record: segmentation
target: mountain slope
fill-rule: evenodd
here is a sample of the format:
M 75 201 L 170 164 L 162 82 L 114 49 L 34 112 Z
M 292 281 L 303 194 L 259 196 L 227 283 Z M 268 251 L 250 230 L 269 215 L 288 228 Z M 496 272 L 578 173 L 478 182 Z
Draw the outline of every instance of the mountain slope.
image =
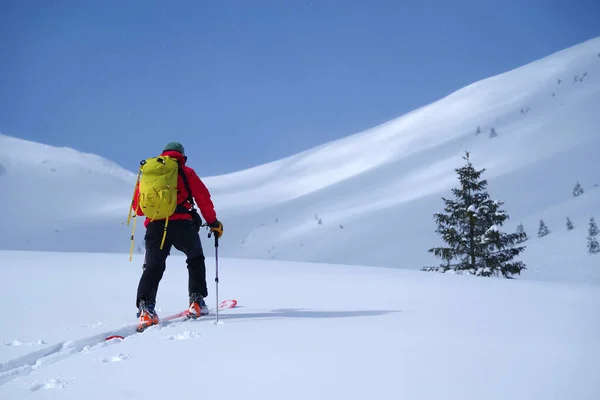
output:
M 435 102 L 382 125 L 280 160 L 228 175 L 205 178 L 226 229 L 221 251 L 227 256 L 376 265 L 416 269 L 437 262 L 425 250 L 440 243 L 431 214 L 442 209 L 441 196 L 448 196 L 456 180 L 454 169 L 462 165 L 462 153 L 469 149 L 475 168 L 485 168 L 491 197 L 505 201 L 505 209 L 512 219 L 505 229 L 512 230 L 522 221 L 531 237 L 529 244 L 538 248 L 533 255 L 552 249 L 567 216 L 575 217 L 576 233 L 585 240 L 584 225 L 591 214 L 600 218 L 600 204 L 594 185 L 599 183 L 600 113 L 600 38 L 596 38 L 511 71 L 472 84 Z M 1 207 L 17 207 L 30 191 L 23 183 L 46 185 L 57 201 L 50 216 L 37 216 L 23 232 L 1 232 L 1 248 L 109 251 L 128 251 L 129 230 L 121 224 L 125 218 L 134 177 L 132 173 L 103 171 L 93 180 L 83 177 L 85 168 L 73 163 L 79 175 L 56 175 L 39 179 L 35 170 L 17 169 L 5 158 L 22 153 L 18 148 L 25 142 L 1 136 L 0 164 L 6 164 L 4 177 L 16 197 L 3 197 Z M 102 193 L 101 211 L 84 220 L 75 204 L 65 204 L 64 194 L 54 190 L 54 178 L 77 185 L 84 180 L 91 185 L 85 193 Z M 552 265 L 539 265 L 539 260 L 525 253 L 530 269 L 524 276 L 542 268 L 556 269 L 576 256 L 588 268 L 595 260 L 581 252 L 580 242 L 573 241 L 573 245 L 550 260 Z M 534 238 L 540 217 L 550 225 L 553 233 L 545 238 Z M 574 199 L 571 192 L 577 180 L 583 185 L 586 194 Z M 201 173 L 201 165 L 194 165 L 194 144 L 188 143 L 191 164 Z M 58 157 L 53 149 L 44 146 L 44 156 L 54 160 Z M 60 229 L 53 240 L 48 240 L 50 228 Z M 92 242 L 82 231 L 94 232 Z M 18 223 L 18 216 L 9 216 L 9 222 Z M 115 182 L 105 188 L 96 182 Z M 498 136 L 490 139 L 492 127 Z
M 211 399 L 350 399 L 378 398 L 470 400 L 546 400 L 597 399 L 600 395 L 597 372 L 600 368 L 599 322 L 600 292 L 599 286 L 500 280 L 367 267 L 227 259 L 220 259 L 220 299 L 237 298 L 240 308 L 220 312 L 220 325 L 214 325 L 214 315 L 183 323 L 151 328 L 142 334 L 104 343 L 106 333 L 135 322 L 134 298 L 140 269 L 132 266 L 120 255 L 0 252 L 0 266 L 4 279 L 0 281 L 0 310 L 6 322 L 0 329 L 0 399 L 151 399 L 197 397 Z M 158 294 L 159 315 L 167 316 L 187 306 L 185 258 L 178 255 L 171 259 Z M 209 305 L 215 305 L 214 285 L 210 285 Z M 213 276 L 214 259 L 208 257 L 207 261 Z
M 0 230 L 0 248 L 47 250 L 102 251 L 127 251 L 127 231 L 120 223 L 127 218 L 127 194 L 132 195 L 136 175 L 95 154 L 85 154 L 70 148 L 60 148 L 6 136 L 0 134 L 0 183 L 4 189 L 0 198 L 0 209 L 9 212 L 4 221 L 6 229 Z

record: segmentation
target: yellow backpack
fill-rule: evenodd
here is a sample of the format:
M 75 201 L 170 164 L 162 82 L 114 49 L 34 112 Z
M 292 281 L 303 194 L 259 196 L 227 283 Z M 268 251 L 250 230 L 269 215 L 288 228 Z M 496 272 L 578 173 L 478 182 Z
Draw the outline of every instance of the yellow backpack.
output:
M 152 221 L 156 219 L 166 219 L 165 223 L 163 235 L 160 248 L 162 250 L 166 235 L 169 217 L 174 213 L 177 206 L 177 186 L 179 171 L 179 165 L 176 159 L 168 156 L 159 156 L 143 160 L 140 164 L 136 186 L 139 186 L 138 208 Z M 135 218 L 137 211 L 130 208 L 130 213 L 128 219 L 127 226 L 129 224 L 133 213 L 134 223 L 131 238 L 130 262 L 134 246 Z

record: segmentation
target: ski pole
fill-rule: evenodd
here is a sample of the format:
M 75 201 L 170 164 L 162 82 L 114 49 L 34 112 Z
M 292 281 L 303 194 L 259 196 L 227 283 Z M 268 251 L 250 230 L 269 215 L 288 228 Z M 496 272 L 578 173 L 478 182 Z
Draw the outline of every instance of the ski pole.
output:
M 218 269 L 218 237 L 215 233 L 215 268 L 216 266 L 215 273 L 216 295 L 216 322 L 218 325 L 219 319 L 219 303 L 218 286 L 219 282 Z
M 216 299 L 216 322 L 218 325 L 219 319 L 219 306 L 218 285 L 219 281 L 218 270 L 218 237 L 215 233 L 214 239 L 215 241 L 215 269 Z M 209 231 L 208 236 L 210 238 L 212 234 L 212 231 Z

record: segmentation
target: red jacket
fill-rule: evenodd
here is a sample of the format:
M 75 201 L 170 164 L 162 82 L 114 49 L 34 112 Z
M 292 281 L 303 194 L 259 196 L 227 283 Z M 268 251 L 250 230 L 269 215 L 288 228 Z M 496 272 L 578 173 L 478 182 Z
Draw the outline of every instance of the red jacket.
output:
M 165 151 L 160 155 L 174 157 L 182 167 L 183 172 L 186 176 L 193 197 L 200 212 L 207 223 L 211 223 L 216 221 L 216 215 L 209 191 L 193 169 L 185 165 L 185 158 L 181 153 L 173 151 Z M 188 195 L 182 176 L 178 176 L 178 190 L 177 203 L 180 204 L 185 201 L 183 205 L 186 209 L 191 209 L 191 204 L 187 201 Z M 143 210 L 137 208 L 138 203 L 139 185 L 136 184 L 133 200 L 132 208 L 137 211 L 137 216 L 144 216 Z M 189 213 L 175 213 L 168 219 L 171 220 L 193 219 Z M 146 218 L 144 225 L 147 226 L 150 218 Z

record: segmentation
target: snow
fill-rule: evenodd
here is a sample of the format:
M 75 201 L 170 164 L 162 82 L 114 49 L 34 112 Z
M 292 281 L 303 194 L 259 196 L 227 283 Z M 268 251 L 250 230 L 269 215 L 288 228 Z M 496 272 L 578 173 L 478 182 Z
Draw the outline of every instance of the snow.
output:
M 469 149 L 475 169 L 485 168 L 491 197 L 502 201 L 510 219 L 502 228 L 513 232 L 522 221 L 534 248 L 557 241 L 547 239 L 558 236 L 567 216 L 573 219 L 576 231 L 582 228 L 584 218 L 600 214 L 599 177 L 600 115 L 597 110 L 600 105 L 600 38 L 595 38 L 511 71 L 469 85 L 435 102 L 375 127 L 267 164 L 223 176 L 204 177 L 225 228 L 222 255 L 227 257 L 368 265 L 417 269 L 437 262 L 426 250 L 440 244 L 432 214 L 443 209 L 441 197 L 450 197 L 450 189 L 458 183 L 453 169 L 461 166 L 464 151 Z M 0 201 L 1 208 L 14 210 L 2 222 L 11 228 L 0 230 L 0 249 L 128 253 L 131 228 L 125 224 L 137 171 L 129 171 L 95 155 L 0 135 L 0 182 L 4 188 Z M 559 254 L 549 245 L 542 250 L 556 255 L 541 265 L 528 248 L 523 256 L 533 263 L 522 279 L 539 279 L 534 272 L 544 268 L 557 269 L 575 257 L 584 269 L 597 262 L 581 253 L 581 244 L 569 241 L 574 246 Z M 193 143 L 186 143 L 190 164 L 202 176 L 202 150 Z M 542 217 L 552 231 L 543 241 L 534 234 Z M 137 224 L 135 252 L 141 253 L 141 225 Z M 585 194 L 574 198 L 572 193 L 576 183 L 580 182 Z M 563 276 L 564 281 L 579 281 L 578 274 Z M 489 139 L 492 126 L 499 136 Z
M 193 321 L 174 323 L 120 340 L 103 341 L 106 335 L 136 322 L 133 303 L 142 257 L 136 254 L 131 264 L 126 254 L 57 253 L 0 251 L 0 310 L 6 323 L 0 325 L 0 339 L 48 343 L 34 346 L 0 347 L 0 399 L 147 399 L 200 397 L 215 399 L 350 399 L 379 398 L 486 400 L 594 399 L 600 396 L 597 372 L 600 368 L 600 289 L 598 285 L 492 279 L 375 267 L 219 258 L 219 300 L 237 299 L 240 307 L 220 312 L 221 325 L 214 325 L 215 314 Z M 184 258 L 179 252 L 171 257 L 157 296 L 162 317 L 186 308 L 187 273 Z M 209 306 L 215 306 L 214 258 L 208 256 Z
M 0 399 L 94 399 L 187 397 L 263 399 L 399 398 L 416 399 L 600 399 L 600 255 L 587 254 L 587 233 L 589 217 L 600 215 L 600 130 L 600 37 L 502 74 L 474 83 L 435 102 L 376 127 L 283 159 L 231 174 L 204 178 L 226 230 L 220 242 L 220 299 L 238 299 L 240 307 L 222 312 L 218 326 L 212 316 L 155 327 L 140 335 L 129 336 L 135 317 L 134 299 L 142 263 L 143 226 L 138 222 L 133 262 L 128 262 L 131 228 L 125 224 L 137 171 L 130 171 L 96 155 L 0 135 L 0 208 L 5 211 L 0 237 L 0 307 L 5 323 L 0 325 Z M 490 195 L 502 203 L 511 219 L 499 229 L 513 233 L 520 222 L 529 236 L 521 259 L 528 268 L 514 280 L 422 272 L 420 267 L 439 263 L 426 250 L 439 244 L 433 214 L 443 210 L 442 197 L 450 197 L 465 149 L 476 169 L 484 168 Z M 163 317 L 187 307 L 187 274 L 183 257 L 174 251 L 159 289 L 158 312 Z M 202 174 L 202 148 L 186 142 L 190 165 Z M 551 233 L 539 238 L 536 230 L 543 219 Z M 108 334 L 126 335 L 124 340 L 103 341 Z M 572 195 L 578 181 L 584 193 Z M 573 222 L 574 230 L 566 230 L 567 217 Z M 211 246 L 203 235 L 207 255 Z M 215 260 L 207 258 L 210 272 Z

